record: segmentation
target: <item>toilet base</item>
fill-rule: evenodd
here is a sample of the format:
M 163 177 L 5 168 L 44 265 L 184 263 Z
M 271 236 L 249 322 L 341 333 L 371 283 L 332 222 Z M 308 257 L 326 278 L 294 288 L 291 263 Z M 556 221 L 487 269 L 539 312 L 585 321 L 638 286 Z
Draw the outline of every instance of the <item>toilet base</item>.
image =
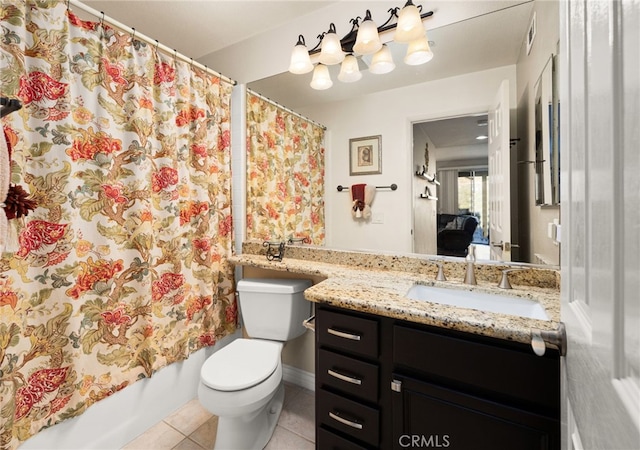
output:
M 268 404 L 256 414 L 249 418 L 245 416 L 233 417 L 219 417 L 218 422 L 218 429 L 214 446 L 214 450 L 261 450 L 267 445 L 273 434 L 283 407 L 284 399 L 284 385 L 282 381 L 276 393 Z

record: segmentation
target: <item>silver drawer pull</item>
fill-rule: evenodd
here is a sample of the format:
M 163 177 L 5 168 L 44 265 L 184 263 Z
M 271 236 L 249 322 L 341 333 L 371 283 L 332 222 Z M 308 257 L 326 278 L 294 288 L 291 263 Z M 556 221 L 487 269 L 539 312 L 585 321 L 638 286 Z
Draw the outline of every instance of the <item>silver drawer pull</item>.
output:
M 357 385 L 361 385 L 362 384 L 362 380 L 342 374 L 338 372 L 336 372 L 330 369 L 327 370 L 327 371 L 329 375 L 341 380 L 347 382 Z
M 329 417 L 343 424 L 356 429 L 360 430 L 364 429 L 362 424 L 345 419 L 332 412 L 329 412 Z
M 336 330 L 332 328 L 328 328 L 327 330 L 329 334 L 330 334 L 343 338 L 358 341 L 362 340 L 360 335 L 358 335 L 344 332 Z

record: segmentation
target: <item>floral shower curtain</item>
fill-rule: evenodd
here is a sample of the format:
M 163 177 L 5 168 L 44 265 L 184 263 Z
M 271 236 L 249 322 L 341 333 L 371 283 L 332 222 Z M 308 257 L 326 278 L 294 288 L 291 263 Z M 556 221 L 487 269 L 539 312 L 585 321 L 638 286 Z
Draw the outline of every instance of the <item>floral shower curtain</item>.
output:
M 247 98 L 247 239 L 281 240 L 308 237 L 313 245 L 323 245 L 325 240 L 324 201 L 324 129 L 319 126 L 249 92 Z
M 237 310 L 233 293 L 233 270 L 226 260 L 232 249 L 230 142 L 230 85 L 173 57 L 160 54 L 157 49 L 103 24 L 80 20 L 58 0 L 0 0 L 0 96 L 20 98 L 24 108 L 2 119 L 5 138 L 12 152 L 12 182 L 23 186 L 38 206 L 18 222 L 18 245 L 13 253 L 4 253 L 0 265 L 0 448 L 13 448 L 39 430 L 79 414 L 94 403 L 215 341 L 236 329 Z

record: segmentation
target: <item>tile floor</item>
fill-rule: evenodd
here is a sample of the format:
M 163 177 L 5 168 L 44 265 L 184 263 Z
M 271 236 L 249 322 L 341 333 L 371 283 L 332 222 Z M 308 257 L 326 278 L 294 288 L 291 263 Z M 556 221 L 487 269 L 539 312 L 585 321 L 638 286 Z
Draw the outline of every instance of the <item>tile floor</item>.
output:
M 217 417 L 211 414 L 201 406 L 197 399 L 194 399 L 125 446 L 122 450 L 208 450 L 213 448 L 217 429 Z M 310 450 L 315 449 L 315 420 L 314 393 L 310 391 L 290 383 L 285 383 L 285 400 L 282 412 L 275 431 L 265 450 Z

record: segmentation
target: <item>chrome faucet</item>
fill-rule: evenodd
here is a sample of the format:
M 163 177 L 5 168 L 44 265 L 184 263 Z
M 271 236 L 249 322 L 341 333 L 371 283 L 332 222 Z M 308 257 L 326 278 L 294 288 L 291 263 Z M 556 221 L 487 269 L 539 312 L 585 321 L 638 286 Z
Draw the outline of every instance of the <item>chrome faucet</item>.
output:
M 466 259 L 467 263 L 465 276 L 464 281 L 465 284 L 476 285 L 477 283 L 475 276 L 474 265 L 476 259 L 475 256 L 475 245 L 469 245 L 468 252 Z
M 499 288 L 506 289 L 512 289 L 512 286 L 509 280 L 509 278 L 508 274 L 511 272 L 515 271 L 526 270 L 525 268 L 512 268 L 510 269 L 506 269 L 502 271 L 502 276 L 500 281 L 498 285 Z
M 438 270 L 436 278 L 436 281 L 447 281 L 446 277 L 444 273 L 444 261 L 435 262 L 438 267 Z

